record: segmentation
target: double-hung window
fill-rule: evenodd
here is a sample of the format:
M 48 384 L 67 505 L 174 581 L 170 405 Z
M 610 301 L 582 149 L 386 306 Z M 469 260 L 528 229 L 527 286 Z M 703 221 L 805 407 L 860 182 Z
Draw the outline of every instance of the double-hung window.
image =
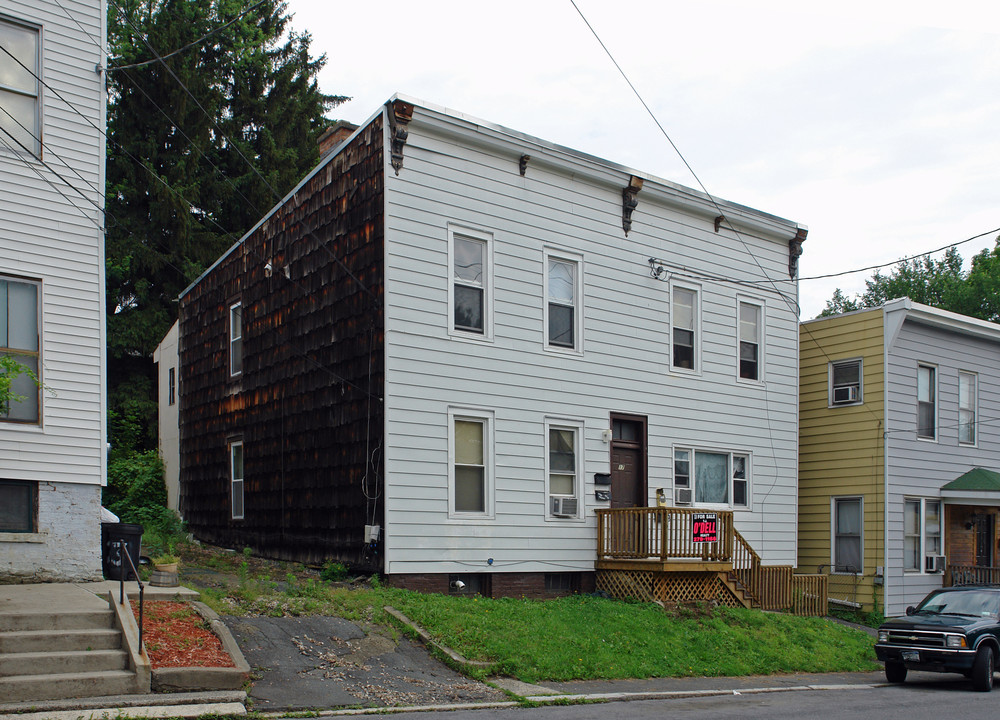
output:
M 10 146 L 13 150 L 22 152 L 26 150 L 36 156 L 41 156 L 41 127 L 38 77 L 40 73 L 39 50 L 39 29 L 8 21 L 0 20 L 0 45 L 6 52 L 0 51 L 0 148 Z
M 451 517 L 486 517 L 492 513 L 492 415 L 487 413 L 459 411 L 449 412 L 450 433 L 449 440 L 450 471 L 449 482 L 449 509 Z
M 577 259 L 557 256 L 546 251 L 544 257 L 546 270 L 545 281 L 545 290 L 546 300 L 545 309 L 546 345 L 551 348 L 577 350 L 581 348 L 581 304 L 582 289 L 580 268 L 582 263 Z
M 492 335 L 492 239 L 489 234 L 467 229 L 449 228 L 449 299 L 450 331 L 453 336 L 490 340 Z
M 750 504 L 750 456 L 745 453 L 718 452 L 698 450 L 690 448 L 674 448 L 674 486 L 681 488 L 693 488 L 693 500 L 695 504 L 748 508 Z
M 581 447 L 582 425 L 563 421 L 546 421 L 546 436 L 546 460 L 548 484 L 549 515 L 557 517 L 578 517 L 579 513 L 582 481 L 581 477 L 582 465 L 580 454 Z
M 935 440 L 937 436 L 937 425 L 936 392 L 937 388 L 936 373 L 936 368 L 928 365 L 917 365 L 917 438 Z
M 738 372 L 741 379 L 758 381 L 763 379 L 761 371 L 762 367 L 761 347 L 762 329 L 762 306 L 755 303 L 739 301 L 739 309 Z
M 241 303 L 236 303 L 230 306 L 229 321 L 229 346 L 230 368 L 230 376 L 236 376 L 242 374 L 243 364 L 242 306 Z
M 244 449 L 242 440 L 229 442 L 231 481 L 231 506 L 233 519 L 244 519 Z
M 671 365 L 673 369 L 696 370 L 698 366 L 698 319 L 699 315 L 698 302 L 698 290 L 689 287 L 673 286 L 671 294 Z
M 928 558 L 942 554 L 942 527 L 941 504 L 940 500 L 922 499 L 905 499 L 904 504 L 904 570 L 912 572 L 923 572 L 935 566 Z
M 959 443 L 965 445 L 976 445 L 977 388 L 977 374 L 959 371 Z
M 862 497 L 839 497 L 832 499 L 833 549 L 832 563 L 834 572 L 843 573 L 859 573 L 863 572 L 862 539 Z
M 862 392 L 862 362 L 860 358 L 834 361 L 829 364 L 828 378 L 829 386 L 829 403 L 831 407 L 835 406 L 854 405 L 859 404 L 863 401 Z
M 39 300 L 41 286 L 39 282 L 0 276 L 0 355 L 13 359 L 21 369 L 10 385 L 10 401 L 5 407 L 0 405 L 0 420 L 38 424 L 40 420 L 39 389 L 36 380 L 39 376 L 40 363 Z

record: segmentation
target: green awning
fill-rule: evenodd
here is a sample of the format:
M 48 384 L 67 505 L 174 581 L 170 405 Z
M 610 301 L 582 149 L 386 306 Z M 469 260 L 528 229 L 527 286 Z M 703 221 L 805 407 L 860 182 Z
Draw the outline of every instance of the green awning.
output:
M 1000 492 L 1000 473 L 982 468 L 974 468 L 942 487 L 942 491 L 989 491 Z

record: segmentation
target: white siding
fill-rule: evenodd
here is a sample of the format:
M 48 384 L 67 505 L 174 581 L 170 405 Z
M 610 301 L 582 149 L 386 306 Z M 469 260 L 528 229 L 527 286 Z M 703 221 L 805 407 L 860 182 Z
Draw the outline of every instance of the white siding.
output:
M 975 467 L 1000 468 L 1000 425 L 991 420 L 1000 416 L 1000 328 L 997 342 L 907 320 L 888 351 L 887 374 L 887 532 L 887 615 L 897 615 L 942 583 L 941 574 L 903 573 L 903 503 L 905 498 L 941 498 L 941 487 Z M 929 364 L 937 367 L 937 441 L 916 438 L 917 414 L 916 378 L 918 364 Z M 978 372 L 977 446 L 961 446 L 958 441 L 958 371 Z
M 750 287 L 698 277 L 679 268 L 746 281 L 763 280 L 760 270 L 731 230 L 714 231 L 712 210 L 692 192 L 647 178 L 627 238 L 622 229 L 622 189 L 629 181 L 628 171 L 417 107 L 404 151 L 404 167 L 397 177 L 386 161 L 386 572 L 391 573 L 592 570 L 596 552 L 595 508 L 609 506 L 594 499 L 593 474 L 609 472 L 609 444 L 602 439 L 613 411 L 648 416 L 648 504 L 655 504 L 655 489 L 672 487 L 672 448 L 674 444 L 752 454 L 752 511 L 737 511 L 737 525 L 770 565 L 795 563 L 797 426 L 797 286 L 788 279 L 788 241 L 795 235 L 795 225 L 734 206 L 724 206 L 728 217 L 747 216 L 776 232 L 765 240 L 744 229 L 740 235 L 790 301 L 786 302 L 766 282 Z M 495 514 L 491 519 L 471 522 L 448 517 L 448 408 L 474 408 L 494 412 Z M 494 303 L 492 339 L 486 342 L 449 336 L 448 224 L 492 234 Z M 583 258 L 583 353 L 577 354 L 546 350 L 543 295 L 545 248 Z M 584 487 L 581 519 L 556 519 L 546 516 L 545 418 L 583 422 Z M 701 286 L 701 373 L 694 376 L 669 371 L 669 284 L 650 277 L 649 257 L 662 258 L 670 272 Z M 737 295 L 764 301 L 766 384 L 737 382 Z M 531 154 L 525 178 L 518 173 L 518 156 Z
M 47 389 L 41 395 L 41 423 L 32 427 L 0 421 L 0 478 L 102 486 L 105 476 L 105 427 L 104 364 L 105 342 L 102 216 L 104 140 L 97 128 L 104 129 L 104 76 L 94 70 L 106 63 L 103 55 L 105 4 L 97 0 L 59 2 L 8 0 L 0 8 L 0 17 L 39 26 L 43 85 L 40 89 L 43 149 L 41 159 L 12 153 L 0 142 L 0 273 L 32 278 L 41 281 L 41 378 Z M 68 188 L 55 172 L 74 186 Z

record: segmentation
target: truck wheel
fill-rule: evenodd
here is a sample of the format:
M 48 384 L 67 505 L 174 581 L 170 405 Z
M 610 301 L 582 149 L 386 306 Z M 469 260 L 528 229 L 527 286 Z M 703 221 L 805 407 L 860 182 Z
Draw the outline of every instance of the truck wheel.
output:
M 994 651 L 989 645 L 984 645 L 979 648 L 975 658 L 972 670 L 972 682 L 974 690 L 982 692 L 989 692 L 992 688 L 993 684 L 994 662 Z
M 907 668 L 903 663 L 888 661 L 885 664 L 885 674 L 886 678 L 889 683 L 903 683 L 907 675 Z

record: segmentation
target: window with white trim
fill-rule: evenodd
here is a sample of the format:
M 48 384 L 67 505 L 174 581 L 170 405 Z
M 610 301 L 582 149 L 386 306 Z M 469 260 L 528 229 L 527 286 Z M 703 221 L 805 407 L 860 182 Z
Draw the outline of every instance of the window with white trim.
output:
M 689 448 L 674 448 L 674 487 L 693 488 L 693 500 L 695 504 L 732 507 L 737 508 L 750 508 L 750 479 L 751 475 L 750 458 L 748 453 L 719 452 Z
M 738 320 L 739 333 L 738 344 L 738 372 L 741 379 L 757 381 L 763 379 L 761 350 L 762 344 L 762 305 L 755 303 L 740 301 L 738 311 L 739 315 Z
M 937 409 L 936 405 L 937 375 L 935 367 L 928 365 L 918 365 L 917 370 L 917 438 L 936 440 L 937 436 Z
M 863 402 L 863 363 L 861 358 L 855 358 L 830 362 L 828 367 L 829 401 L 830 406 L 856 405 Z
M 671 309 L 670 313 L 671 329 L 671 368 L 694 371 L 698 369 L 699 354 L 698 322 L 699 318 L 698 291 L 692 287 L 673 286 L 671 293 Z
M 942 554 L 942 506 L 939 500 L 913 498 L 904 500 L 904 570 L 911 572 L 925 572 L 927 565 L 926 558 Z
M 580 505 L 582 481 L 582 465 L 581 450 L 582 424 L 562 421 L 546 421 L 546 476 L 548 480 L 548 516 L 576 518 L 580 516 Z
M 454 410 L 449 412 L 449 510 L 452 517 L 490 517 L 493 511 L 492 484 L 492 414 L 475 411 Z
M 959 371 L 959 425 L 958 432 L 960 444 L 969 445 L 975 445 L 977 441 L 976 422 L 978 398 L 978 378 L 976 373 Z
M 39 303 L 41 284 L 36 281 L 0 276 L 0 356 L 7 356 L 17 363 L 20 371 L 10 384 L 10 400 L 6 407 L 0 405 L 0 420 L 5 421 L 35 424 L 40 423 L 40 396 L 38 382 L 40 363 L 40 312 Z
M 229 345 L 230 367 L 230 376 L 236 376 L 242 374 L 243 364 L 242 333 L 242 303 L 236 303 L 230 306 L 229 321 Z
M 449 228 L 449 331 L 455 336 L 476 339 L 492 339 L 492 236 L 487 233 L 461 228 Z
M 544 307 L 546 334 L 546 345 L 551 348 L 575 350 L 581 349 L 582 293 L 582 286 L 579 260 L 552 254 L 547 249 L 544 253 L 546 302 Z
M 834 497 L 832 501 L 833 550 L 832 555 L 833 572 L 857 574 L 863 572 L 862 517 L 862 497 Z
M 244 449 L 242 440 L 229 442 L 229 447 L 231 478 L 231 507 L 233 519 L 244 519 Z
M 19 152 L 27 151 L 36 156 L 41 156 L 41 128 L 38 75 L 40 77 L 39 44 L 39 28 L 0 19 L 0 46 L 8 52 L 0 52 L 0 138 Z

